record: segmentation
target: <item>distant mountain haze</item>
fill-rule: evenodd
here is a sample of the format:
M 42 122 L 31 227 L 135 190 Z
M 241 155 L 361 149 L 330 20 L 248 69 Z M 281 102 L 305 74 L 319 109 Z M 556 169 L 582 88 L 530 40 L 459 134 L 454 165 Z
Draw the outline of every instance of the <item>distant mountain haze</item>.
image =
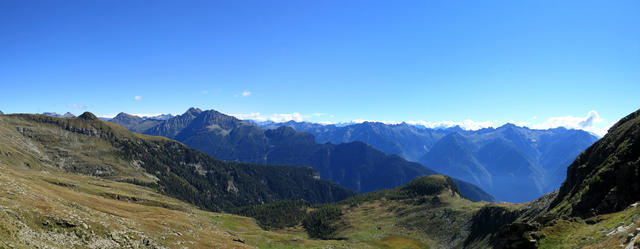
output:
M 585 131 L 561 128 L 538 130 L 507 124 L 497 128 L 487 128 L 475 131 L 464 130 L 459 127 L 437 129 L 427 128 L 406 124 L 387 124 L 376 122 L 367 122 L 342 126 L 317 124 L 313 123 L 289 121 L 284 123 L 261 123 L 262 128 L 272 129 L 282 126 L 288 126 L 300 131 L 305 131 L 314 135 L 319 143 L 341 143 L 359 141 L 369 144 L 385 153 L 398 155 L 410 161 L 418 162 L 438 172 L 476 184 L 502 201 L 517 202 L 531 201 L 544 194 L 557 189 L 565 178 L 568 165 L 585 149 L 596 141 L 597 137 Z
M 149 118 L 145 119 L 137 116 L 124 113 L 120 113 L 109 121 L 119 124 L 132 131 L 137 132 L 142 132 L 162 122 L 164 120 Z
M 315 138 L 311 133 L 296 131 L 288 126 L 270 130 L 264 130 L 251 122 L 240 120 L 213 110 L 203 111 L 196 108 L 191 108 L 183 114 L 162 122 L 142 132 L 146 134 L 166 137 L 174 139 L 222 160 L 248 162 L 275 165 L 291 165 L 310 166 L 318 170 L 322 178 L 330 180 L 340 185 L 360 192 L 364 192 L 401 186 L 419 176 L 436 174 L 436 172 L 417 163 L 407 161 L 399 156 L 388 155 L 363 142 L 356 142 L 340 144 L 324 143 L 317 143 Z M 496 201 L 493 197 L 477 187 L 463 181 L 455 180 L 464 196 L 473 200 Z M 137 127 L 134 123 L 124 122 L 120 119 L 113 119 L 114 123 L 121 123 L 126 127 Z
M 45 115 L 53 117 L 59 117 L 70 118 L 74 118 L 75 116 L 75 115 L 69 112 L 64 113 L 66 114 L 61 114 L 53 112 L 44 112 L 43 115 Z

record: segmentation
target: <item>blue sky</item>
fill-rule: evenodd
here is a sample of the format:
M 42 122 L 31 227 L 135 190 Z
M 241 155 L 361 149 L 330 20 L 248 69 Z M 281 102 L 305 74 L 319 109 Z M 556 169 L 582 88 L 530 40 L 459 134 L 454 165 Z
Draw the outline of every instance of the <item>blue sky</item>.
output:
M 639 107 L 640 80 L 640 1 L 200 1 L 10 1 L 0 1 L 0 109 L 6 113 L 51 111 L 81 113 L 87 110 L 106 117 L 121 112 L 146 114 L 165 113 L 178 114 L 193 106 L 246 117 L 340 122 L 354 120 L 449 122 L 498 125 L 508 121 L 543 128 L 552 123 L 570 126 L 591 119 L 589 129 L 602 129 Z

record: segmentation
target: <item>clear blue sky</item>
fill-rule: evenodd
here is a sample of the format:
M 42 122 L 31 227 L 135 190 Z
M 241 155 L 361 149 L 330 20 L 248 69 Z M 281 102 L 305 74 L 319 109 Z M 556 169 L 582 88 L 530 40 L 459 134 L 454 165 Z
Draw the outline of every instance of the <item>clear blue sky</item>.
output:
M 54 111 L 80 113 L 87 110 L 100 115 L 116 114 L 121 111 L 132 113 L 181 113 L 191 106 L 231 113 L 300 113 L 316 120 L 343 121 L 355 119 L 453 121 L 478 120 L 531 122 L 561 116 L 584 117 L 591 110 L 597 110 L 605 126 L 640 107 L 640 1 L 241 1 L 37 1 L 9 0 L 0 2 L 0 110 L 9 113 Z

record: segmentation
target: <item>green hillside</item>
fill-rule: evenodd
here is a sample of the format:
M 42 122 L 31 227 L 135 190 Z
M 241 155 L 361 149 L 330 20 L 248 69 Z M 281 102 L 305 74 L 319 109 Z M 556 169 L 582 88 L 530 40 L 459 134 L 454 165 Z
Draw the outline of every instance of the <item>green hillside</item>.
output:
M 317 179 L 317 172 L 311 168 L 286 166 L 278 167 L 220 161 L 175 141 L 164 138 L 142 135 L 130 132 L 118 125 L 100 120 L 90 113 L 86 113 L 76 118 L 56 118 L 40 115 L 3 115 L 0 121 L 0 162 L 11 165 L 19 165 L 29 168 L 49 171 L 54 170 L 100 177 L 104 179 L 133 183 L 154 188 L 163 193 L 211 210 L 225 210 L 247 205 L 265 203 L 286 199 L 297 200 L 301 199 L 314 203 L 332 202 L 350 197 L 355 193 L 324 180 Z

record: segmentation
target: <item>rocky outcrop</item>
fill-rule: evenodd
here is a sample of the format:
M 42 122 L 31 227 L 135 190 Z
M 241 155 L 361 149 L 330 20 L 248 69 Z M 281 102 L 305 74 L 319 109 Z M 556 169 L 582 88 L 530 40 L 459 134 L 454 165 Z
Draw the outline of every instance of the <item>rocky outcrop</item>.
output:
M 490 244 L 494 244 L 496 240 L 496 234 L 500 231 L 505 229 L 508 225 L 512 223 L 520 216 L 521 212 L 520 210 L 507 208 L 502 206 L 489 205 L 481 209 L 472 217 L 471 222 L 470 234 L 464 243 L 465 247 L 473 248 L 475 244 L 481 244 L 485 243 Z
M 540 230 L 540 225 L 536 223 L 523 223 L 517 222 L 508 225 L 505 229 L 501 231 L 496 235 L 496 239 L 497 243 L 495 245 L 495 249 L 534 249 L 538 247 L 538 241 L 540 234 L 534 231 Z

